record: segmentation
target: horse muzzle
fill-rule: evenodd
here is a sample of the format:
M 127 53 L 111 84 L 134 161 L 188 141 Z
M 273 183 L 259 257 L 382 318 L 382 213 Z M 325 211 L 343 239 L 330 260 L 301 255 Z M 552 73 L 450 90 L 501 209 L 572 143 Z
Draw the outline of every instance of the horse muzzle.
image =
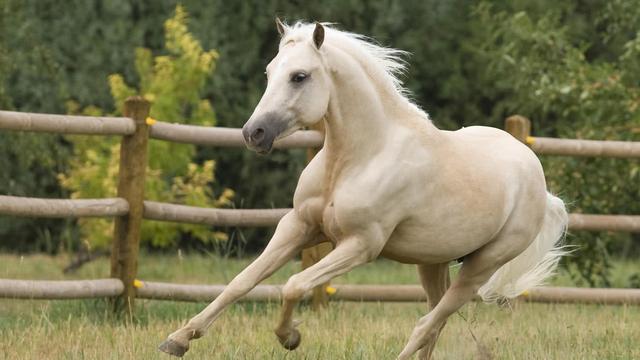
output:
M 252 118 L 243 126 L 242 131 L 245 143 L 248 148 L 260 154 L 268 154 L 272 149 L 274 141 L 287 129 L 288 122 L 282 117 L 276 116 L 276 113 L 267 113 L 255 119 Z

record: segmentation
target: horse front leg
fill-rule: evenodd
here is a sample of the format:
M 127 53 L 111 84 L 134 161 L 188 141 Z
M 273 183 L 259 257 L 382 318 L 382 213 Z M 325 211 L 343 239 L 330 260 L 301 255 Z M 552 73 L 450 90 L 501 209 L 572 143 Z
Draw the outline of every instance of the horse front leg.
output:
M 224 309 L 254 288 L 258 283 L 268 277 L 293 257 L 300 252 L 305 245 L 313 240 L 317 231 L 301 220 L 293 210 L 285 215 L 280 221 L 272 238 L 261 255 L 230 282 L 219 296 L 202 311 L 194 317 L 184 326 L 173 333 L 159 346 L 159 350 L 175 356 L 181 357 L 189 349 L 189 341 L 201 337 Z
M 382 248 L 374 242 L 368 243 L 364 238 L 355 236 L 344 240 L 338 243 L 335 249 L 315 264 L 290 278 L 283 288 L 283 307 L 280 320 L 275 330 L 277 336 L 282 346 L 289 350 L 294 350 L 300 344 L 301 336 L 292 319 L 293 312 L 296 305 L 304 295 L 307 292 L 315 287 L 328 281 L 335 277 L 345 273 L 357 266 L 368 262 L 376 258 Z

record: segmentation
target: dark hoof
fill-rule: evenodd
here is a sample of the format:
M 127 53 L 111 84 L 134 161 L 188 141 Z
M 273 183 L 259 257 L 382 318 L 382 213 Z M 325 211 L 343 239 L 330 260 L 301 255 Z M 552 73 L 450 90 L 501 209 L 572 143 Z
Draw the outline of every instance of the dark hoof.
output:
M 300 344 L 301 340 L 301 336 L 300 332 L 296 329 L 293 329 L 291 333 L 288 338 L 284 339 L 283 339 L 279 337 L 278 338 L 281 344 L 285 349 L 290 350 L 295 350 Z
M 158 349 L 161 351 L 174 356 L 178 357 L 182 357 L 188 350 L 188 346 L 184 346 L 170 339 L 168 339 L 159 345 Z

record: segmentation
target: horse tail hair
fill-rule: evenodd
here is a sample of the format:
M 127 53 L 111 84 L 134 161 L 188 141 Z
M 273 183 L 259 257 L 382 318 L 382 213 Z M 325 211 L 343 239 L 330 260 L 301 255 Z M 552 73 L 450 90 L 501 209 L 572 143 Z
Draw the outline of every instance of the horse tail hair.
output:
M 568 225 L 568 215 L 563 200 L 547 192 L 545 216 L 542 227 L 535 239 L 523 252 L 499 268 L 485 284 L 478 291 L 484 302 L 495 302 L 517 297 L 533 287 L 543 285 L 546 279 L 555 273 L 556 268 L 561 258 L 569 253 L 568 247 L 563 244 Z

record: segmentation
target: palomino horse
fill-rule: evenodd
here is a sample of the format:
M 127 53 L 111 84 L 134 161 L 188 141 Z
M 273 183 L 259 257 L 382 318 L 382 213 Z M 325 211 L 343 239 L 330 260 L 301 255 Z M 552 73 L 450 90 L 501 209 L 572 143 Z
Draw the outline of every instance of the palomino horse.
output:
M 188 350 L 190 340 L 201 337 L 223 310 L 253 288 L 305 248 L 323 241 L 333 242 L 334 250 L 314 265 L 291 277 L 282 289 L 283 305 L 282 315 L 275 332 L 282 345 L 291 351 L 299 345 L 301 337 L 292 318 L 295 305 L 311 289 L 380 256 L 417 265 L 422 284 L 427 294 L 430 312 L 419 320 L 398 359 L 407 359 L 420 350 L 421 359 L 430 358 L 435 342 L 448 317 L 478 294 L 486 301 L 511 298 L 540 283 L 552 273 L 563 252 L 559 244 L 569 220 L 563 202 L 547 192 L 541 164 L 532 151 L 507 133 L 494 128 L 474 126 L 451 132 L 437 129 L 426 114 L 407 98 L 397 75 L 404 67 L 399 57 L 403 52 L 374 45 L 359 35 L 340 31 L 323 24 L 298 23 L 290 27 L 276 20 L 281 37 L 278 54 L 267 67 L 268 84 L 265 93 L 242 130 L 248 147 L 260 153 L 269 153 L 274 141 L 290 134 L 296 130 L 323 121 L 326 133 L 324 146 L 302 173 L 294 196 L 294 209 L 282 218 L 271 240 L 262 254 L 230 282 L 222 294 L 183 327 L 170 335 L 159 349 L 180 357 Z M 448 263 L 464 258 L 459 275 L 450 286 Z

